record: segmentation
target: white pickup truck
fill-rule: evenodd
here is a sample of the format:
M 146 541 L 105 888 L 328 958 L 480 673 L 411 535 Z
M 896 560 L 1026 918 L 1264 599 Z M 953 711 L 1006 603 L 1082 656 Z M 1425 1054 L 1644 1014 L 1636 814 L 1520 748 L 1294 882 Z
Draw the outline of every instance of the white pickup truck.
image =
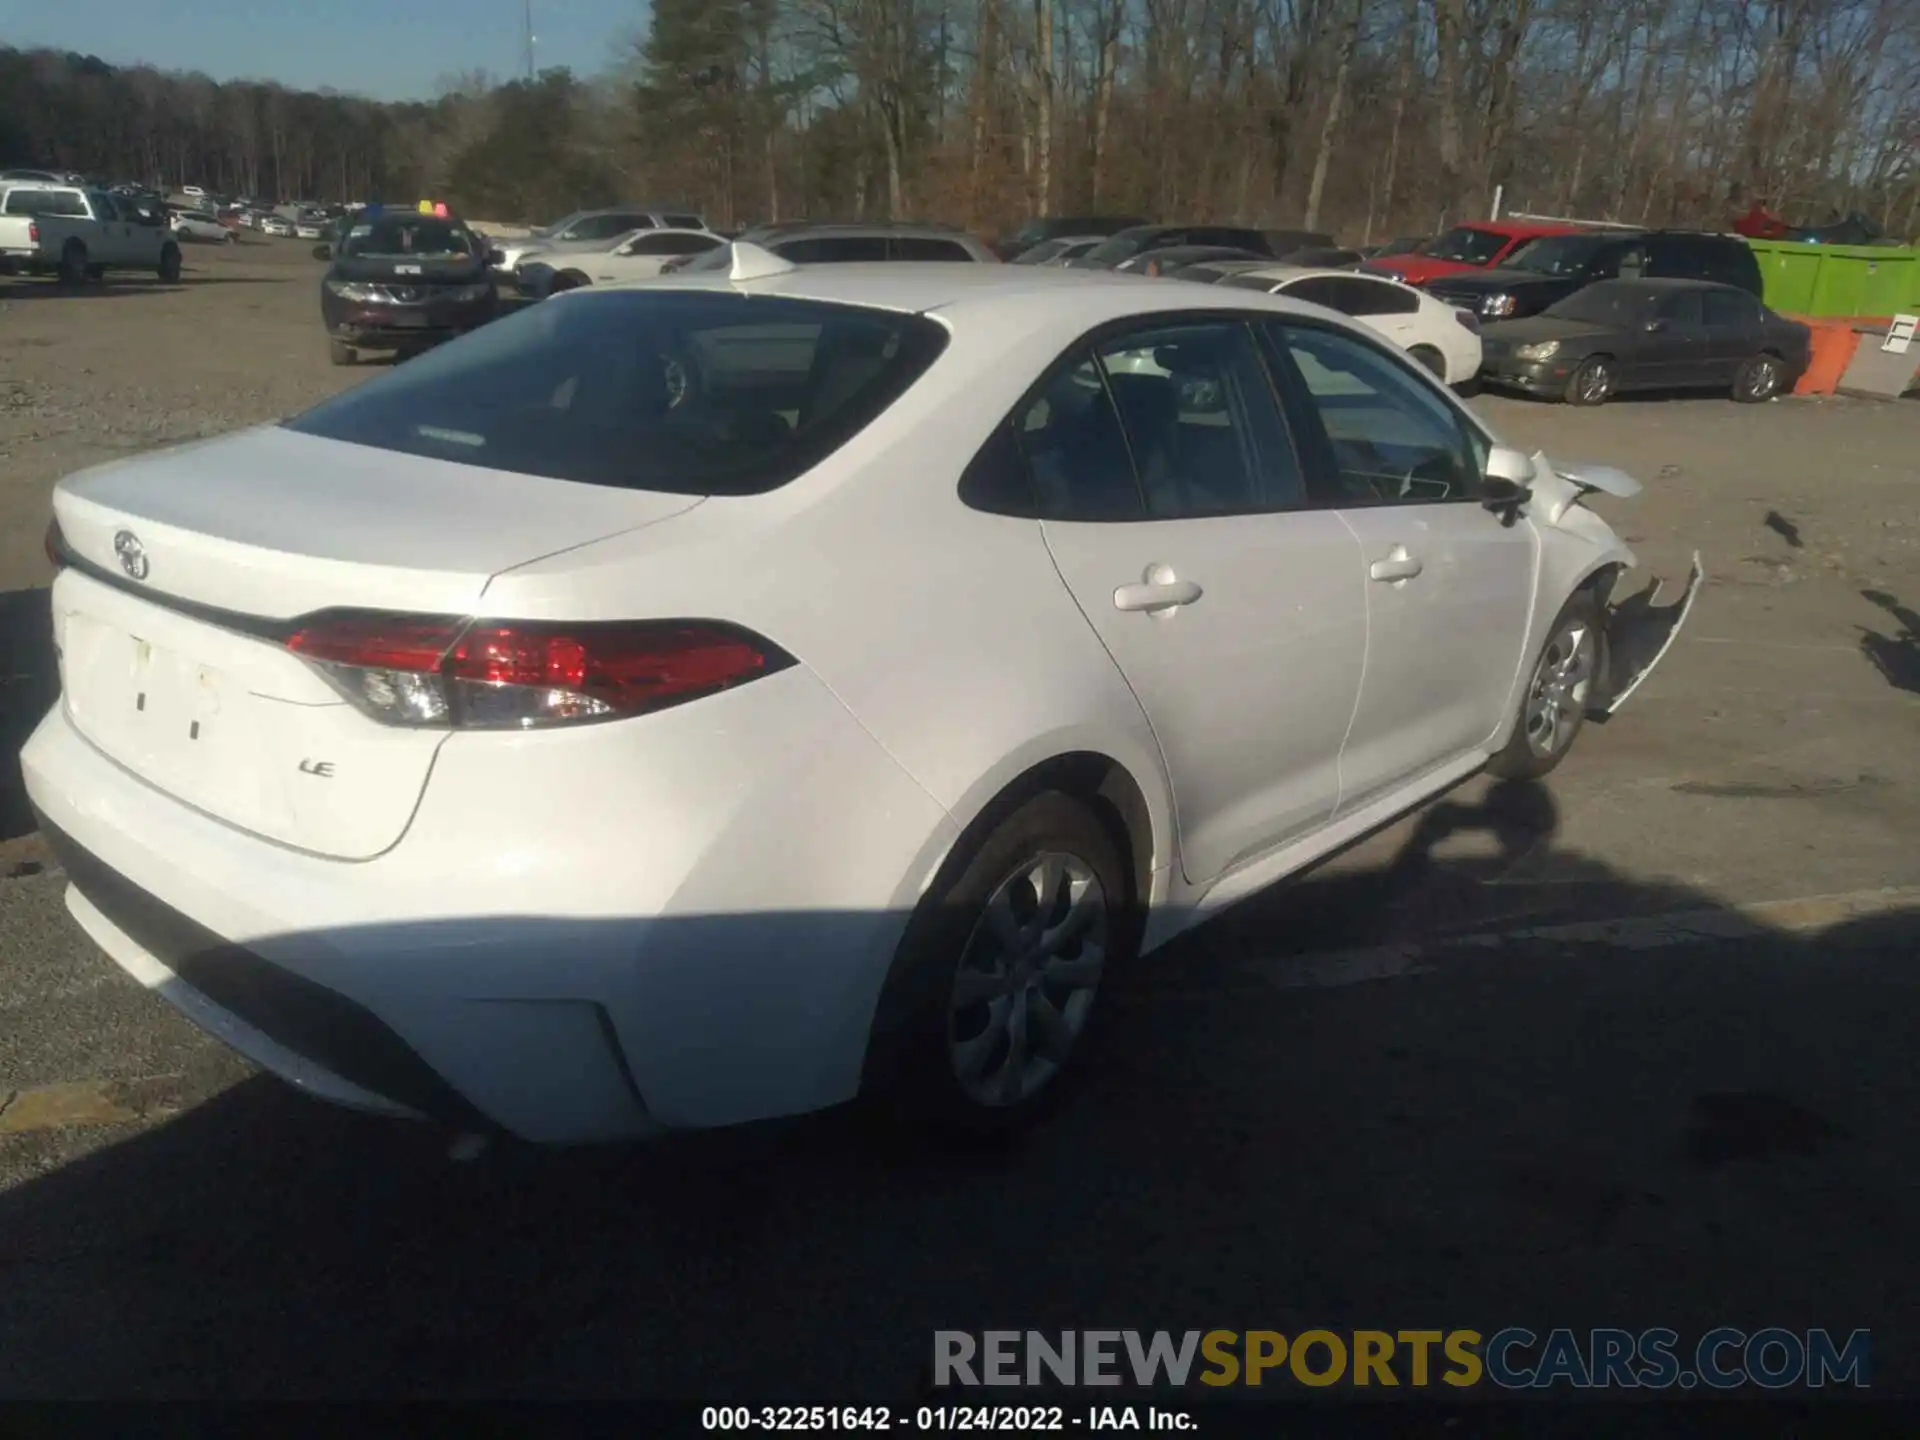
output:
M 0 273 L 54 273 L 69 285 L 100 278 L 108 269 L 151 271 L 167 284 L 179 280 L 182 251 L 166 225 L 144 222 L 135 211 L 99 190 L 28 182 L 0 183 Z

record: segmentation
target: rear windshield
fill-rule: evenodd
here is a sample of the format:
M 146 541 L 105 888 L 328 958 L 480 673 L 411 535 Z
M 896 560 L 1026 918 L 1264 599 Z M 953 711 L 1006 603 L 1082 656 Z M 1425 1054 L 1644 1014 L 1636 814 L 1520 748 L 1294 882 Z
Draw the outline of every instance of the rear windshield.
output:
M 1082 258 L 1093 264 L 1107 266 L 1116 266 L 1137 254 L 1153 239 L 1163 232 L 1153 227 L 1139 227 L 1123 231 L 1092 247 Z
M 472 255 L 478 252 L 473 237 L 459 224 L 435 217 L 404 214 L 384 217 L 351 227 L 345 239 L 344 253 L 351 257 L 385 258 L 400 256 L 447 257 Z M 300 223 L 314 223 L 305 216 Z
M 748 495 L 774 490 L 818 463 L 872 422 L 919 378 L 947 343 L 945 329 L 922 317 L 838 304 L 702 291 L 611 291 L 550 301 L 486 326 L 284 422 L 300 433 L 413 455 L 596 485 L 693 495 Z
M 7 191 L 3 213 L 17 215 L 84 217 L 88 214 L 82 194 L 74 190 L 21 188 Z

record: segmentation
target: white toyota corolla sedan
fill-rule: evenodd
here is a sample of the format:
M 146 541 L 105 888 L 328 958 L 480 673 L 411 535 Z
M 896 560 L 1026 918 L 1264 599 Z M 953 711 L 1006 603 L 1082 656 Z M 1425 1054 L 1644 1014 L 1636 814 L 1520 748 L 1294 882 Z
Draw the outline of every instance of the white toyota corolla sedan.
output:
M 489 326 L 279 424 L 83 472 L 57 487 L 49 544 L 63 695 L 22 754 L 29 794 L 68 877 L 71 912 L 115 962 L 229 1044 L 317 1097 L 545 1142 L 589 1141 L 810 1111 L 865 1094 L 944 1123 L 991 1127 L 1025 1118 L 1060 1088 L 1112 968 L 1481 769 L 1535 777 L 1559 763 L 1587 718 L 1612 712 L 1665 650 L 1699 583 L 1666 606 L 1620 582 L 1634 558 L 1582 496 L 1638 488 L 1618 471 L 1564 467 L 1504 446 L 1434 378 L 1380 336 L 1327 310 L 1253 292 L 1016 266 L 794 266 L 742 245 L 727 272 L 576 292 Z

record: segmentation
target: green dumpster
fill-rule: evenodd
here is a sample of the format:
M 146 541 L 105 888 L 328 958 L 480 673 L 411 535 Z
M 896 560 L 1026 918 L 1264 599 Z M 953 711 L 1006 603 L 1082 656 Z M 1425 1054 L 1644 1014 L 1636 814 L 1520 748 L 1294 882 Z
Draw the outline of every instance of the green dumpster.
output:
M 1892 246 L 1841 246 L 1752 239 L 1748 242 L 1761 267 L 1764 302 L 1775 311 L 1806 316 L 1840 318 L 1859 316 L 1882 317 L 1909 312 L 1920 299 L 1920 251 Z

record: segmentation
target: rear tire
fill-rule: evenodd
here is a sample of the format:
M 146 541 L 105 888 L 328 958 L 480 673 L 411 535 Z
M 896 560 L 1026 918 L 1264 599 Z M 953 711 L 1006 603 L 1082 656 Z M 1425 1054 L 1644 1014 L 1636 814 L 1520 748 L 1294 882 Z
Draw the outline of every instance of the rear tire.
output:
M 163 247 L 158 266 L 158 274 L 161 281 L 167 284 L 174 284 L 180 280 L 182 269 L 182 261 L 181 252 L 176 244 L 169 243 Z
M 351 366 L 357 364 L 358 354 L 354 347 L 337 340 L 330 340 L 329 344 L 330 362 L 336 366 Z
M 1507 744 L 1488 764 L 1489 773 L 1504 779 L 1537 779 L 1553 771 L 1569 752 L 1585 723 L 1587 707 L 1593 703 L 1606 675 L 1607 655 L 1603 612 L 1592 592 L 1584 589 L 1572 596 L 1552 624 L 1521 693 L 1512 735 Z
M 1740 403 L 1762 403 L 1775 397 L 1784 385 L 1784 366 L 1778 357 L 1768 353 L 1762 353 L 1751 358 L 1743 364 L 1734 381 L 1731 393 L 1733 399 Z
M 578 272 L 568 271 L 555 276 L 549 288 L 549 295 L 561 293 L 590 284 L 587 276 Z
M 1415 345 L 1409 349 L 1409 356 L 1444 384 L 1447 378 L 1445 357 L 1434 347 L 1426 345 Z
M 1605 356 L 1593 356 L 1582 362 L 1568 379 L 1564 394 L 1566 403 L 1579 406 L 1598 406 L 1612 396 L 1615 384 L 1612 358 Z
M 985 1138 L 1017 1132 L 1050 1109 L 1077 1073 L 1074 1062 L 1085 1052 L 1101 981 L 1136 946 L 1130 873 L 1112 829 L 1083 802 L 1050 790 L 1021 803 L 966 854 L 950 859 L 909 925 L 889 977 L 871 1049 L 866 1098 L 894 1120 L 950 1137 Z
M 86 247 L 79 240 L 71 240 L 63 247 L 57 273 L 60 283 L 78 287 L 86 282 L 90 271 Z

